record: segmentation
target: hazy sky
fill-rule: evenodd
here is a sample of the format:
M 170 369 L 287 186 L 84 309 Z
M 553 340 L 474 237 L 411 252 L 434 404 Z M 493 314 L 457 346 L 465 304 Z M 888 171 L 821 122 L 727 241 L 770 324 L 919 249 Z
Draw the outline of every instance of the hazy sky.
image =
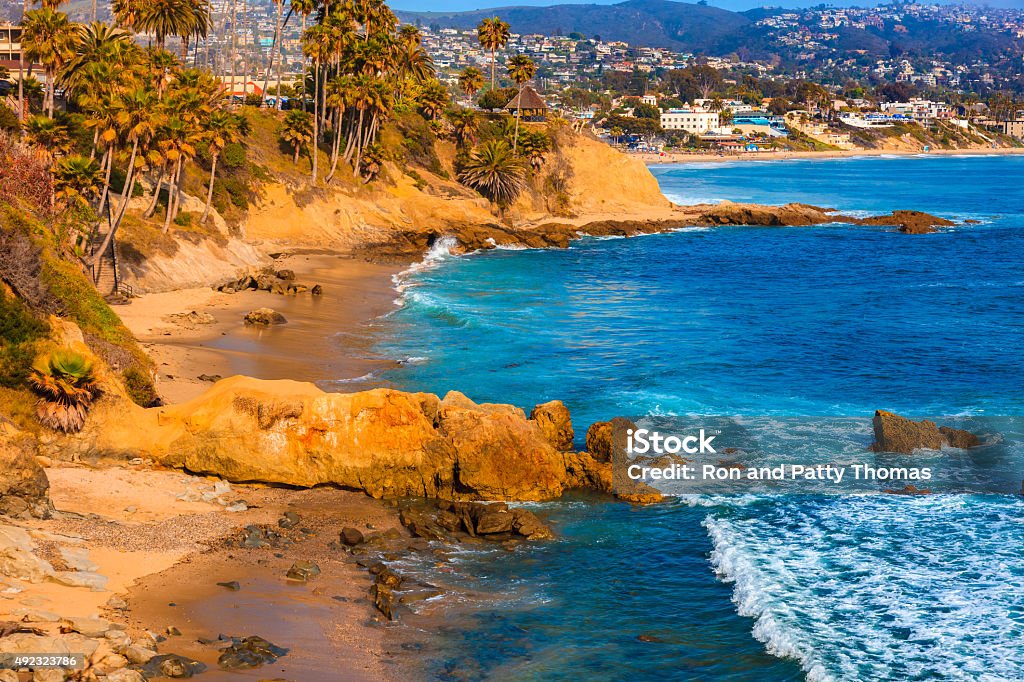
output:
M 419 11 L 463 11 L 514 5 L 544 6 L 558 4 L 570 4 L 574 0 L 498 0 L 489 3 L 484 0 L 391 0 L 388 4 L 396 9 Z M 708 0 L 709 5 L 732 10 L 744 10 L 767 5 L 778 7 L 807 7 L 822 4 L 822 0 Z M 1024 8 L 1024 0 L 990 0 L 983 2 L 958 2 L 945 4 L 975 4 L 996 7 L 1009 7 Z M 868 6 L 876 3 L 865 0 L 836 0 L 827 4 L 835 6 Z M 612 4 L 620 0 L 580 0 L 588 4 Z

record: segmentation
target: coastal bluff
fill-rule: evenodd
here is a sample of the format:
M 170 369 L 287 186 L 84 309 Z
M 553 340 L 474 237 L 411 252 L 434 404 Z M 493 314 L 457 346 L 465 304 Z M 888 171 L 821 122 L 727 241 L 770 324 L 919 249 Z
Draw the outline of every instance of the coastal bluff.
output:
M 87 461 L 144 459 L 197 474 L 216 475 L 234 482 L 257 482 L 303 487 L 330 485 L 362 491 L 375 498 L 411 496 L 457 500 L 549 500 L 574 487 L 607 490 L 611 479 L 610 464 L 571 450 L 571 420 L 567 409 L 557 401 L 537 406 L 529 419 L 520 408 L 502 404 L 477 404 L 458 391 L 443 396 L 379 389 L 347 394 L 323 392 L 313 384 L 284 380 L 259 380 L 240 376 L 221 380 L 197 399 L 176 405 L 143 409 L 113 394 L 98 401 L 82 433 L 46 438 L 40 448 L 54 458 Z

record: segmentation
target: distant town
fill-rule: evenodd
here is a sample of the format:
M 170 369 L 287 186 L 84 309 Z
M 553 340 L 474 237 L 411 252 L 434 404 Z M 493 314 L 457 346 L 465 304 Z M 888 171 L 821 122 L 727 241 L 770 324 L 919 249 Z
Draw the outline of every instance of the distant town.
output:
M 491 50 L 481 44 L 478 28 L 455 28 L 415 19 L 421 45 L 455 104 L 481 110 L 504 110 L 517 93 L 506 72 L 507 63 L 516 55 L 527 55 L 537 67 L 528 89 L 551 115 L 562 116 L 578 127 L 590 127 L 622 148 L 653 151 L 675 148 L 764 149 L 852 149 L 884 145 L 886 138 L 914 139 L 924 147 L 969 144 L 1013 145 L 1024 135 L 1024 104 L 1016 104 L 1024 88 L 1024 10 L 910 3 L 866 8 L 824 8 L 758 11 L 749 48 L 741 46 L 727 54 L 704 54 L 628 43 L 576 32 L 548 35 L 518 32 L 510 25 L 506 41 Z M 302 33 L 308 19 L 284 3 L 282 8 L 266 0 L 226 0 L 212 3 L 208 37 L 189 46 L 188 62 L 214 70 L 235 97 L 289 98 L 301 90 L 300 76 L 308 65 L 302 53 Z M 948 32 L 951 40 L 962 40 L 966 49 L 927 57 L 892 49 L 882 58 L 869 46 L 850 45 L 850 30 L 913 37 L 914 31 Z M 0 13 L 12 23 L 0 27 L 0 68 L 15 69 L 18 58 L 18 26 L 23 4 L 4 0 Z M 81 3 L 68 6 L 72 19 L 89 22 L 93 6 Z M 267 71 L 279 21 L 281 58 L 268 75 Z M 466 70 L 481 72 L 485 88 L 464 88 Z M 767 58 L 755 57 L 770 43 L 776 51 Z M 96 9 L 99 20 L 110 18 L 108 6 Z M 498 76 L 490 88 L 492 68 Z

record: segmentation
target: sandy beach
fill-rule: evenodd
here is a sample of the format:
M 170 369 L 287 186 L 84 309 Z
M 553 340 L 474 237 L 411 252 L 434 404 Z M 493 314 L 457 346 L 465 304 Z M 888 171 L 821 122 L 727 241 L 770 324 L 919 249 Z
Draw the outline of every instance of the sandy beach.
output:
M 948 149 L 918 150 L 913 151 L 882 149 L 833 150 L 829 151 L 788 151 L 700 153 L 642 153 L 630 155 L 648 164 L 701 163 L 709 163 L 729 161 L 760 161 L 810 159 L 826 159 L 891 156 L 917 156 L 926 154 L 932 156 L 966 155 L 970 156 L 1011 155 L 1024 153 L 1024 148 L 1013 148 L 1002 147 L 996 148 Z
M 297 281 L 323 286 L 323 295 L 282 295 L 261 291 L 243 291 L 228 295 L 207 287 L 142 295 L 116 311 L 158 365 L 158 391 L 165 402 L 176 403 L 195 398 L 210 386 L 210 378 L 244 375 L 265 379 L 287 378 L 302 381 L 347 381 L 392 365 L 388 360 L 374 357 L 370 350 L 366 324 L 393 309 L 395 294 L 391 278 L 400 267 L 375 264 L 337 254 L 314 253 L 283 256 L 274 263 L 274 268 L 294 270 Z M 245 313 L 264 306 L 282 313 L 289 322 L 281 326 L 259 327 L 243 323 Z M 200 317 L 187 317 L 195 311 Z

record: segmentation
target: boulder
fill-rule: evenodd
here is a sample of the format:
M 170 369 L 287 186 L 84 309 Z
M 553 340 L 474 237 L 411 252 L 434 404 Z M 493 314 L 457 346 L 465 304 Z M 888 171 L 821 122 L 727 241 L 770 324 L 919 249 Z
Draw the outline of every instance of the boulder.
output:
M 276 276 L 280 279 L 288 281 L 292 281 L 296 279 L 296 275 L 294 271 L 289 269 L 283 269 L 276 272 Z
M 364 543 L 364 534 L 359 530 L 352 527 L 344 527 L 340 533 L 340 539 L 343 544 L 350 547 Z
M 302 560 L 294 563 L 286 573 L 286 579 L 296 582 L 307 582 L 315 578 L 320 575 L 321 570 L 317 564 L 308 560 Z
M 626 452 L 627 430 L 636 430 L 636 424 L 625 418 L 617 417 L 608 422 L 595 422 L 588 430 L 586 438 L 586 445 L 587 451 L 596 461 L 604 463 L 612 461 L 615 456 L 624 457 Z
M 15 517 L 28 517 L 47 518 L 53 509 L 48 497 L 49 483 L 45 472 L 36 459 L 36 447 L 33 438 L 20 432 L 0 416 L 0 514 Z
M 940 427 L 930 420 L 914 421 L 890 412 L 877 410 L 873 418 L 873 424 L 875 440 L 871 447 L 873 451 L 909 454 L 918 449 L 938 450 L 944 447 L 967 448 L 978 446 L 983 442 L 973 433 L 944 426 Z
M 504 533 L 512 531 L 515 518 L 512 514 L 506 511 L 489 511 L 480 515 L 476 523 L 475 529 L 476 533 L 482 535 Z
M 560 400 L 554 400 L 535 406 L 531 412 L 530 419 L 537 423 L 546 440 L 558 451 L 568 451 L 572 449 L 574 436 L 570 413 L 567 407 Z
M 268 326 L 273 325 L 278 325 L 287 323 L 287 319 L 280 313 L 270 308 L 260 308 L 250 312 L 243 317 L 247 324 Z

